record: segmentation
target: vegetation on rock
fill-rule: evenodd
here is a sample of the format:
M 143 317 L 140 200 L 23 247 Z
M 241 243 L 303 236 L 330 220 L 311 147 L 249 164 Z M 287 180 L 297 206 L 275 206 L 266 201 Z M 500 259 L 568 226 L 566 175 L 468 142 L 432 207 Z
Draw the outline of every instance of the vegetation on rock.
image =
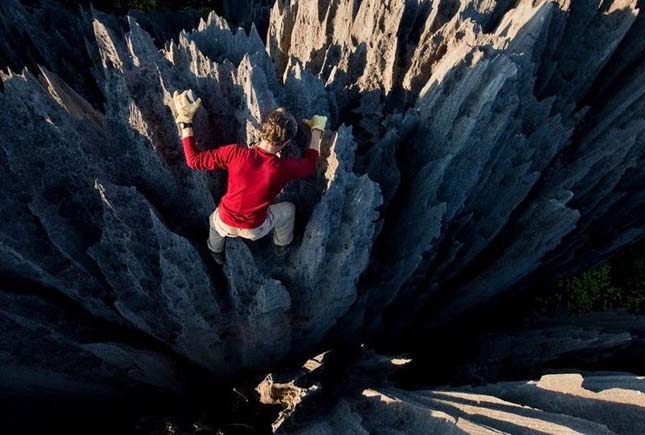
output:
M 577 314 L 624 308 L 636 313 L 645 313 L 645 242 L 640 242 L 625 249 L 603 262 L 575 276 L 559 281 L 557 290 L 546 296 L 540 296 L 536 297 L 538 309 L 544 313 L 560 309 Z

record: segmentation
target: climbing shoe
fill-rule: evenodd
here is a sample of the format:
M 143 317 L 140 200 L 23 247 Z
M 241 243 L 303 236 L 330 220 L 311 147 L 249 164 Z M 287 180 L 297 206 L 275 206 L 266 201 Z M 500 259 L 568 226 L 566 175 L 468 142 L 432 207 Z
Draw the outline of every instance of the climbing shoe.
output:
M 280 259 L 278 260 L 286 259 L 289 251 L 290 245 L 281 246 L 273 244 L 273 254 L 275 259 Z
M 210 251 L 209 249 L 209 252 L 214 261 L 219 265 L 223 265 L 225 262 L 225 256 L 224 252 L 218 252 Z

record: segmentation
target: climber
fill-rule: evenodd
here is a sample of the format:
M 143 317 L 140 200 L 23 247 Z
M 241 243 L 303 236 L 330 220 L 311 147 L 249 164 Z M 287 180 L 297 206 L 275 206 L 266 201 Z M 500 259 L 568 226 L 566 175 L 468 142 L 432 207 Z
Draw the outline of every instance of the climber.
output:
M 195 99 L 191 90 L 180 93 L 174 92 L 173 97 L 176 113 L 176 121 L 181 128 L 183 147 L 187 164 L 191 169 L 206 170 L 228 170 L 228 189 L 209 218 L 210 226 L 207 246 L 215 261 L 221 265 L 224 261 L 224 243 L 226 237 L 241 237 L 255 241 L 273 231 L 273 240 L 278 256 L 283 256 L 288 245 L 292 242 L 295 216 L 295 205 L 290 202 L 271 203 L 287 183 L 294 179 L 314 175 L 320 153 L 320 144 L 327 120 L 325 116 L 315 115 L 305 122 L 311 129 L 310 143 L 302 158 L 280 158 L 280 152 L 296 134 L 298 127 L 295 118 L 282 107 L 272 111 L 261 124 L 260 142 L 251 147 L 229 144 L 212 150 L 200 151 L 196 149 L 192 126 L 192 118 L 201 105 L 201 99 Z

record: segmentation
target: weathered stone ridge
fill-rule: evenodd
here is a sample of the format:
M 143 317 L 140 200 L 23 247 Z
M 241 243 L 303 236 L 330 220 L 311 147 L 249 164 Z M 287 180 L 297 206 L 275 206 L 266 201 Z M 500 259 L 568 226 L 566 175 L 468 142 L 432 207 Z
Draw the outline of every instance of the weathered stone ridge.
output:
M 390 387 L 366 388 L 360 393 L 343 398 L 327 414 L 277 432 L 305 434 L 394 432 L 398 433 L 455 434 L 541 433 L 558 434 L 625 434 L 638 433 L 643 424 L 645 401 L 643 397 L 645 379 L 625 373 L 605 374 L 592 372 L 584 375 L 574 373 L 546 375 L 535 381 L 502 383 L 473 388 L 439 388 L 430 390 L 408 391 Z
M 256 387 L 263 403 L 282 404 L 283 410 L 273 424 L 275 433 L 321 434 L 330 433 L 358 433 L 453 434 L 537 434 L 632 434 L 639 433 L 643 423 L 645 404 L 645 378 L 625 372 L 550 370 L 530 381 L 504 381 L 475 386 L 459 386 L 443 385 L 424 387 L 423 381 L 414 388 L 397 387 L 397 376 L 414 363 L 414 359 L 387 357 L 364 348 L 356 352 L 326 352 L 308 360 L 298 372 L 270 374 Z M 506 359 L 522 357 L 522 351 L 511 349 L 504 355 Z M 572 349 L 580 345 L 571 334 L 568 343 L 561 347 Z M 613 319 L 606 315 L 595 319 L 601 322 Z M 339 372 L 339 359 L 347 363 Z M 536 345 L 527 336 L 526 345 Z M 426 370 L 432 365 L 426 365 L 421 369 Z M 549 352 L 558 348 L 552 345 Z
M 0 349 L 1 389 L 29 393 L 43 386 L 52 391 L 82 392 L 116 388 L 119 380 L 175 390 L 177 356 L 224 379 L 248 370 L 266 370 L 291 357 L 305 355 L 326 344 L 367 333 L 395 337 L 411 328 L 421 332 L 448 323 L 499 294 L 533 283 L 553 280 L 594 263 L 645 234 L 645 22 L 637 0 L 589 1 L 277 0 L 272 9 L 266 44 L 253 25 L 248 32 L 234 28 L 214 13 L 159 47 L 132 15 L 123 21 L 95 10 L 73 13 L 42 2 L 68 29 L 49 34 L 40 25 L 44 15 L 13 0 L 0 0 L 0 55 L 40 62 L 39 70 L 0 71 L 0 174 L 3 202 L 0 231 L 0 320 L 6 333 Z M 297 204 L 297 236 L 285 259 L 276 263 L 269 239 L 253 244 L 230 239 L 225 268 L 216 270 L 205 249 L 208 219 L 225 188 L 225 175 L 187 169 L 173 115 L 172 92 L 190 87 L 204 103 L 194 122 L 198 144 L 203 150 L 228 143 L 253 144 L 262 118 L 277 106 L 285 106 L 301 119 L 320 113 L 330 117 L 317 176 L 291 183 L 279 196 Z M 25 41 L 41 41 L 22 54 L 11 35 L 21 26 Z M 285 154 L 298 156 L 308 141 L 304 127 Z M 79 313 L 76 326 L 64 312 Z M 110 336 L 112 326 L 123 333 Z
M 11 279 L 1 286 L 12 298 L 2 307 L 8 322 L 30 305 L 50 306 L 49 295 L 62 294 L 97 318 L 149 337 L 151 350 L 139 349 L 127 343 L 97 341 L 90 347 L 74 342 L 76 335 L 54 317 L 36 320 L 20 319 L 24 327 L 63 331 L 60 338 L 48 340 L 42 350 L 80 358 L 89 350 L 115 373 L 122 366 L 142 363 L 157 354 L 159 346 L 209 370 L 221 379 L 247 369 L 260 369 L 277 364 L 291 353 L 304 353 L 317 343 L 356 299 L 356 281 L 367 263 L 381 197 L 376 183 L 352 173 L 355 148 L 350 128 L 345 127 L 325 138 L 321 174 L 312 193 L 317 200 L 293 198 L 310 211 L 304 234 L 292 247 L 293 265 L 273 274 L 266 269 L 266 256 L 238 240 L 229 241 L 223 279 L 218 278 L 205 248 L 209 216 L 224 188 L 222 176 L 187 169 L 172 112 L 171 93 L 189 87 L 202 97 L 203 107 L 195 120 L 198 143 L 206 147 L 237 141 L 243 144 L 255 140 L 261 119 L 285 99 L 284 94 L 298 83 L 279 84 L 270 59 L 256 31 L 231 30 L 226 22 L 213 13 L 192 32 L 183 32 L 160 51 L 132 17 L 126 34 L 112 24 L 111 18 L 96 11 L 91 18 L 98 78 L 105 104 L 97 111 L 55 74 L 42 68 L 38 77 L 29 72 L 2 73 L 3 91 L 0 98 L 7 109 L 1 116 L 3 186 L 8 225 L 2 228 L 2 273 Z M 75 384 L 53 381 L 70 374 L 59 360 L 48 361 L 43 353 L 42 362 L 32 361 L 33 369 L 50 375 L 52 389 L 81 392 L 105 381 L 108 388 L 119 378 L 98 377 L 85 387 L 81 376 Z M 22 373 L 11 356 L 19 356 L 20 339 L 4 342 L 4 386 L 19 393 Z M 164 355 L 158 355 L 160 367 L 169 377 L 131 374 L 137 381 L 173 389 L 173 364 Z M 294 110 L 300 118 L 327 111 L 325 99 Z M 298 193 L 298 187 L 312 182 L 295 182 L 288 188 Z M 298 154 L 304 137 L 288 152 Z M 342 284 L 330 280 L 331 276 L 343 275 Z M 19 325 L 13 321 L 8 328 L 13 331 Z M 46 383 L 44 375 L 35 379 Z
M 643 62 L 633 56 L 642 52 L 643 19 L 636 1 L 619 1 L 603 3 L 558 1 L 480 2 L 380 2 L 341 0 L 328 2 L 275 2 L 266 46 L 279 70 L 298 61 L 325 80 L 335 114 L 359 113 L 357 136 L 368 150 L 363 165 L 393 201 L 384 217 L 373 260 L 374 273 L 365 284 L 371 291 L 365 293 L 350 316 L 365 314 L 374 327 L 383 327 L 382 312 L 395 321 L 384 329 L 398 330 L 402 319 L 428 326 L 447 321 L 502 292 L 537 281 L 551 280 L 593 263 L 617 247 L 641 239 L 644 226 L 619 223 L 643 220 Z M 400 140 L 383 155 L 391 129 L 387 115 L 409 109 L 415 110 L 419 123 L 413 135 Z M 378 173 L 400 174 L 389 179 Z

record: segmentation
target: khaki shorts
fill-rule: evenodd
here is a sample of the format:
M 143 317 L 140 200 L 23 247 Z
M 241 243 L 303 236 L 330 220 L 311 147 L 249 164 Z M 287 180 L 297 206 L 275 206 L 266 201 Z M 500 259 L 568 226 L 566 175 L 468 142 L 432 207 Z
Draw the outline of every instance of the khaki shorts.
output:
M 290 244 L 293 239 L 293 230 L 295 219 L 295 205 L 290 202 L 282 202 L 269 206 L 267 217 L 261 225 L 255 228 L 249 229 L 233 227 L 223 222 L 220 217 L 217 209 L 209 216 L 210 228 L 208 242 L 208 246 L 211 251 L 220 252 L 224 250 L 225 237 L 240 237 L 254 241 L 263 237 L 274 229 L 274 242 L 276 245 L 283 246 Z

